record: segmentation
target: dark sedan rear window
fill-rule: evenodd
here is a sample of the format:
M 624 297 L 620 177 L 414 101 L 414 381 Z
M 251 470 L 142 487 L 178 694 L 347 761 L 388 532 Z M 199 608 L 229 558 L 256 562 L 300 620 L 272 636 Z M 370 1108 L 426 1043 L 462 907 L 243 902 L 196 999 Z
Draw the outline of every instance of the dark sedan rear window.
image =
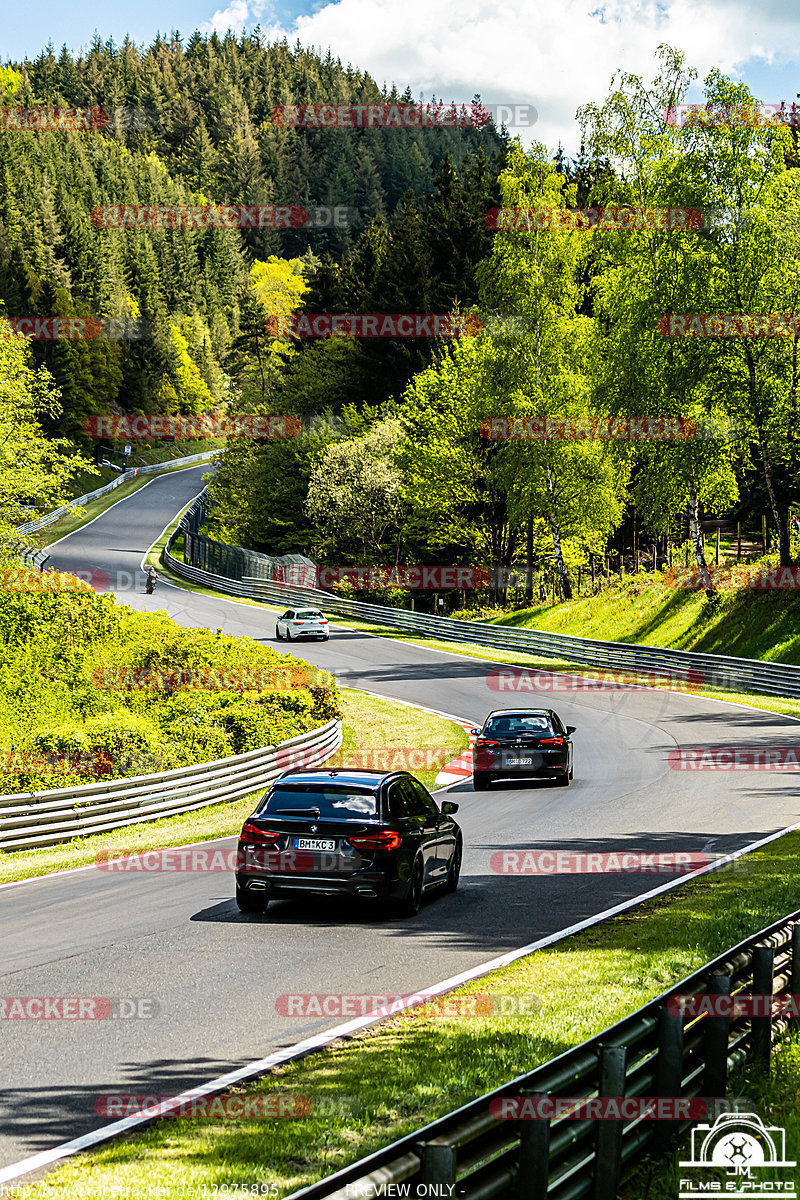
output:
M 309 810 L 317 809 L 320 817 L 347 819 L 355 819 L 378 816 L 378 805 L 376 793 L 356 788 L 334 788 L 324 789 L 313 787 L 276 789 L 259 809 L 259 815 L 306 815 Z
M 494 718 L 486 726 L 485 733 L 497 736 L 514 736 L 520 734 L 540 734 L 549 735 L 553 732 L 550 720 L 544 716 L 532 715 L 528 716 L 520 715 Z

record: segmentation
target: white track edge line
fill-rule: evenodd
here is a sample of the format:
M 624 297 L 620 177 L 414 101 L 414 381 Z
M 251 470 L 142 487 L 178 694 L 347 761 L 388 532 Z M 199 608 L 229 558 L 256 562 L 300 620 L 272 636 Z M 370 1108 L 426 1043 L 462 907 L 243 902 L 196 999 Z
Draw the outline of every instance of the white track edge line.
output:
M 241 1081 L 263 1074 L 272 1068 L 325 1047 L 337 1040 L 378 1024 L 387 1018 L 385 1014 L 367 1016 L 343 1024 L 216 1078 L 163 1102 L 157 1108 L 155 1113 L 127 1117 L 0 1169 L 0 1183 L 8 1182 L 134 1129 L 198 1097 L 217 1093 Z M 517 960 L 556 943 L 699 877 L 714 871 L 800 827 L 799 822 L 745 847 L 701 869 L 664 884 L 562 930 L 414 993 L 401 1003 L 392 1005 L 396 1013 L 402 1011 L 511 964 Z

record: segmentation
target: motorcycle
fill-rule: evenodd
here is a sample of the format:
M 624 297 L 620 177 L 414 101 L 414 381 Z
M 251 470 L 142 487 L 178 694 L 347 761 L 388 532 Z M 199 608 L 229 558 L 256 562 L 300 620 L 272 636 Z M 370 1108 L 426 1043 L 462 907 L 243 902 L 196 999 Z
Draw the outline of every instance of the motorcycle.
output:
M 156 575 L 148 575 L 146 582 L 146 594 L 150 595 L 155 591 L 156 583 Z

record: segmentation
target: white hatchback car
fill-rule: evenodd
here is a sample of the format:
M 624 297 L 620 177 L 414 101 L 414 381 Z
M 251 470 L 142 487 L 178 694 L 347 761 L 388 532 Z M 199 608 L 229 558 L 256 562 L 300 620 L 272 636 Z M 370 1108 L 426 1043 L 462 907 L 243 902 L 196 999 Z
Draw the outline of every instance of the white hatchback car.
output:
M 290 641 L 300 637 L 317 637 L 327 641 L 329 637 L 328 621 L 318 609 L 306 608 L 288 610 L 279 617 L 276 623 L 276 639 L 281 640 L 285 639 Z

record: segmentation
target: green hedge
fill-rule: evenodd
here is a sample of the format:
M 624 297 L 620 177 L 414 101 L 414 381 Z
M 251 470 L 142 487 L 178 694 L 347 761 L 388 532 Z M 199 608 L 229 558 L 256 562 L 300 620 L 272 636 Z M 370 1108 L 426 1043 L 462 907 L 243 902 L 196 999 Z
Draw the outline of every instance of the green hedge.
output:
M 8 580 L 0 598 L 0 760 L 3 764 L 0 793 L 37 790 L 168 769 L 215 759 L 285 740 L 341 716 L 334 678 L 291 655 L 283 655 L 253 639 L 176 626 L 164 612 L 137 613 L 68 574 L 23 572 Z

